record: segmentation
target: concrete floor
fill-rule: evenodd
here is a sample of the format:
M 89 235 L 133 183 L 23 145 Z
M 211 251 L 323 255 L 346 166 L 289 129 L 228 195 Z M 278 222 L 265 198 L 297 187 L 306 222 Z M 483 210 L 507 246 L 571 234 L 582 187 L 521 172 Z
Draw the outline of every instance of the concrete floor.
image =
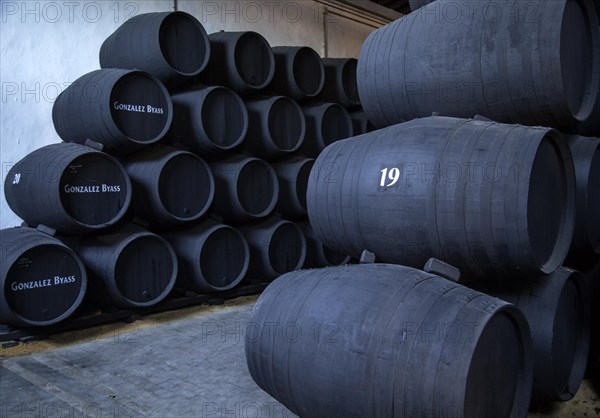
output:
M 244 330 L 256 297 L 247 297 L 229 301 L 222 307 L 197 307 L 149 316 L 131 324 L 115 324 L 53 336 L 49 339 L 0 350 L 0 418 L 27 417 L 161 417 L 211 417 L 236 418 L 267 417 L 271 418 L 294 417 L 292 413 L 263 391 L 253 382 L 246 368 L 244 353 Z M 600 401 L 590 382 L 586 381 L 575 399 L 568 403 L 545 405 L 530 417 L 600 417 Z

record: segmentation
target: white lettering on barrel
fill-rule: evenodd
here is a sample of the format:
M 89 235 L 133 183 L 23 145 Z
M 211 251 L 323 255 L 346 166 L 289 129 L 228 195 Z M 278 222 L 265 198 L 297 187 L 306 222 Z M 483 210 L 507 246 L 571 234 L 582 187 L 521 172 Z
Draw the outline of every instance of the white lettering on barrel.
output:
M 68 184 L 64 186 L 64 192 L 68 194 L 75 193 L 112 193 L 121 191 L 120 185 L 111 185 L 103 184 L 100 186 L 73 186 Z
M 71 275 L 69 276 L 55 276 L 51 279 L 47 279 L 37 280 L 26 282 L 12 282 L 10 287 L 13 292 L 29 290 L 53 286 L 69 284 L 75 283 L 77 279 L 75 275 Z

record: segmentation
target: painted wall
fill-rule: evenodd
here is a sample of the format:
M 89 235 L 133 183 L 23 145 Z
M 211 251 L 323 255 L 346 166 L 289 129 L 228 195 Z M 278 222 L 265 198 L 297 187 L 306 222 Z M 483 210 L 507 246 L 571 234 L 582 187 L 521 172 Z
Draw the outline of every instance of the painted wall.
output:
M 229 31 L 252 30 L 260 33 L 273 45 L 309 45 L 324 56 L 337 57 L 351 56 L 357 57 L 363 41 L 374 28 L 373 22 L 337 13 L 326 13 L 329 9 L 325 3 L 311 0 L 289 1 L 195 1 L 191 0 L 95 1 L 9 1 L 1 0 L 0 5 L 0 79 L 1 87 L 0 110 L 0 158 L 2 173 L 2 185 L 11 166 L 35 148 L 61 141 L 54 129 L 51 116 L 52 105 L 59 93 L 80 76 L 99 67 L 98 53 L 103 40 L 130 17 L 137 14 L 158 11 L 182 10 L 194 15 L 205 27 L 208 33 L 224 30 Z M 0 204 L 0 228 L 17 225 L 22 221 L 8 208 L 2 189 Z

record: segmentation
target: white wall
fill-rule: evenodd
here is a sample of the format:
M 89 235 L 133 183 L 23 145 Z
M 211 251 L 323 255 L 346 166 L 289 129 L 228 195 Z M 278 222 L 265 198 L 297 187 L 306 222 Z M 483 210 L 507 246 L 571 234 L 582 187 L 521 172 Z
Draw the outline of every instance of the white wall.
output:
M 51 116 L 53 102 L 60 92 L 80 76 L 99 67 L 98 53 L 103 40 L 127 19 L 136 14 L 158 11 L 183 10 L 193 15 L 205 26 L 208 33 L 224 30 L 252 30 L 260 33 L 273 45 L 308 45 L 320 53 L 332 57 L 357 56 L 365 38 L 377 25 L 364 14 L 364 22 L 354 14 L 346 14 L 322 0 L 276 1 L 223 0 L 219 1 L 169 0 L 117 1 L 9 1 L 1 0 L 0 5 L 0 82 L 1 86 L 0 109 L 0 158 L 2 173 L 2 185 L 11 166 L 35 148 L 61 141 L 54 129 Z M 21 221 L 8 207 L 2 190 L 0 205 L 0 228 L 18 225 Z

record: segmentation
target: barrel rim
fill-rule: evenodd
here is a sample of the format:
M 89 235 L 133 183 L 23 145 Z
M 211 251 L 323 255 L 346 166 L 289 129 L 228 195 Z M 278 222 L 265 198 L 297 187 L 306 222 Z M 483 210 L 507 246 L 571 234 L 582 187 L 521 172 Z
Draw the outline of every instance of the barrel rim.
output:
M 223 230 L 227 230 L 232 232 L 240 238 L 246 256 L 240 273 L 236 279 L 226 286 L 214 286 L 207 280 L 203 270 L 203 266 L 201 261 L 202 255 L 206 248 L 203 244 L 197 258 L 197 267 L 203 282 L 203 286 L 208 286 L 214 290 L 221 291 L 230 290 L 236 286 L 246 277 L 250 263 L 250 249 L 247 241 L 242 233 L 237 229 L 225 224 L 219 223 L 211 226 L 204 232 L 205 236 L 203 240 L 204 243 L 216 232 Z
M 275 96 L 270 99 L 270 104 L 266 120 L 267 129 L 266 130 L 269 134 L 269 139 L 277 148 L 286 153 L 292 153 L 300 149 L 304 142 L 306 134 L 306 120 L 300 106 L 296 101 L 289 97 L 279 95 L 281 96 Z M 276 103 L 280 102 L 286 102 L 292 106 L 295 110 L 300 118 L 301 124 L 301 128 L 299 137 L 297 142 L 292 148 L 286 149 L 281 148 L 274 139 L 273 139 L 269 128 L 273 110 Z
M 245 213 L 252 218 L 257 219 L 264 218 L 273 212 L 279 198 L 279 181 L 275 171 L 270 164 L 263 160 L 255 157 L 249 157 L 241 161 L 239 169 L 235 174 L 235 180 L 236 202 Z M 259 213 L 253 213 L 249 211 L 239 199 L 239 192 L 238 194 L 239 187 L 240 175 L 242 172 L 249 164 L 259 164 L 263 166 L 269 174 L 273 189 L 273 194 L 268 206 L 264 210 Z
M 571 153 L 565 140 L 561 133 L 553 129 L 548 129 L 539 142 L 548 141 L 556 151 L 558 157 L 562 163 L 561 167 L 562 171 L 560 178 L 563 183 L 565 192 L 564 201 L 565 205 L 561 213 L 562 218 L 558 229 L 556 242 L 548 258 L 541 264 L 540 269 L 541 273 L 549 274 L 555 271 L 561 266 L 568 254 L 572 241 L 575 224 L 575 212 L 576 208 L 575 193 L 575 178 L 574 165 Z M 528 183 L 527 190 L 527 196 L 529 196 L 530 189 Z M 529 227 L 527 237 L 531 240 Z
M 173 220 L 180 222 L 194 221 L 202 217 L 210 208 L 214 199 L 215 191 L 215 183 L 212 171 L 206 161 L 197 154 L 184 150 L 173 148 L 173 150 L 161 158 L 160 167 L 161 169 L 157 181 L 153 183 L 154 194 L 159 197 L 160 209 L 166 213 Z M 163 169 L 176 158 L 182 156 L 182 155 L 193 158 L 201 164 L 208 175 L 209 181 L 209 192 L 206 203 L 202 209 L 191 217 L 182 217 L 175 215 L 168 210 L 164 204 L 161 191 L 160 190 L 160 180 L 164 174 Z
M 265 255 L 268 262 L 267 266 L 270 271 L 271 275 L 277 277 L 292 271 L 302 269 L 306 260 L 307 252 L 307 245 L 306 238 L 303 231 L 296 223 L 283 219 L 277 219 L 271 227 L 266 254 Z M 295 229 L 298 235 L 301 246 L 300 255 L 296 264 L 290 271 L 282 272 L 277 271 L 273 266 L 271 255 L 271 248 L 272 240 L 275 235 L 282 227 L 291 227 Z
M 576 121 L 585 122 L 592 116 L 596 104 L 600 99 L 599 88 L 600 90 L 600 55 L 596 53 L 591 54 L 592 59 L 590 71 L 587 75 L 590 79 L 585 81 L 588 87 L 583 94 L 583 98 L 576 112 L 567 105 L 567 107 Z M 584 22 L 586 31 L 591 43 L 591 51 L 597 51 L 600 47 L 600 38 L 598 31 L 599 22 L 595 7 L 590 0 L 566 0 L 565 5 L 569 1 L 575 1 L 579 6 L 585 18 Z M 559 32 L 561 36 L 564 29 L 564 23 L 561 19 L 561 28 Z M 561 73 L 565 70 L 561 67 Z
M 123 176 L 124 182 L 127 188 L 125 200 L 121 209 L 110 221 L 104 223 L 92 225 L 84 223 L 72 216 L 64 206 L 61 193 L 59 186 L 66 172 L 63 172 L 58 182 L 56 182 L 57 191 L 59 198 L 61 209 L 68 219 L 84 230 L 91 231 L 100 230 L 113 225 L 120 221 L 126 214 L 132 201 L 132 187 L 131 180 L 123 164 L 117 159 L 111 155 L 80 144 L 72 144 L 88 149 L 86 150 L 82 149 L 80 153 L 75 156 L 66 163 L 65 168 L 75 160 L 83 156 L 93 153 L 99 154 L 98 157 L 107 159 L 117 168 L 118 168 Z M 61 145 L 59 144 L 49 144 L 52 145 Z
M 210 143 L 212 147 L 222 151 L 228 151 L 235 148 L 244 142 L 248 133 L 249 125 L 249 120 L 248 111 L 244 102 L 240 96 L 232 89 L 225 86 L 211 86 L 205 89 L 205 96 L 201 103 L 203 103 L 207 100 L 208 96 L 216 92 L 220 92 L 228 94 L 235 100 L 242 111 L 244 123 L 239 138 L 229 145 L 222 145 L 215 142 L 208 136 L 204 127 L 204 120 L 203 115 L 205 108 L 202 106 L 200 110 L 200 117 L 203 134 Z
M 169 12 L 164 12 L 160 22 L 159 27 L 157 32 L 159 49 L 162 57 L 167 65 L 175 72 L 179 75 L 187 77 L 192 77 L 198 75 L 207 68 L 209 61 L 211 48 L 210 47 L 210 42 L 206 30 L 200 22 L 192 15 L 183 11 L 177 10 Z M 182 17 L 191 21 L 200 32 L 206 52 L 202 64 L 200 68 L 190 73 L 188 73 L 181 71 L 175 67 L 166 59 L 160 40 L 160 34 L 166 21 L 174 17 Z
M 154 82 L 164 95 L 167 108 L 165 111 L 167 114 L 167 119 L 161 132 L 154 138 L 147 140 L 139 140 L 128 136 L 119 128 L 112 117 L 108 118 L 111 130 L 114 130 L 129 141 L 137 145 L 148 146 L 158 142 L 168 133 L 171 127 L 173 119 L 173 105 L 170 93 L 164 84 L 158 78 L 151 74 L 141 70 L 133 69 L 129 70 L 125 69 L 104 68 L 96 71 L 110 71 L 119 70 L 124 72 L 111 83 L 113 88 L 126 77 L 133 75 L 145 77 Z M 105 98 L 107 103 L 107 108 L 110 114 L 111 104 L 112 87 Z
M 81 288 L 75 301 L 67 311 L 52 320 L 46 321 L 38 321 L 29 319 L 16 312 L 9 302 L 6 299 L 6 294 L 3 288 L 0 294 L 1 298 L 9 308 L 12 315 L 16 318 L 19 323 L 29 326 L 48 326 L 61 322 L 69 317 L 78 309 L 82 302 L 87 291 L 88 278 L 87 271 L 82 261 L 73 249 L 52 237 L 46 236 L 58 242 L 50 242 L 37 245 L 33 240 L 25 240 L 25 249 L 20 253 L 22 254 L 34 248 L 41 246 L 45 246 L 58 248 L 67 252 L 78 266 L 81 272 Z M 7 271 L 13 266 L 7 266 Z M 3 277 L 3 287 L 6 285 Z M 28 228 L 35 232 L 36 230 L 32 228 Z
M 557 400 L 563 401 L 567 401 L 573 398 L 577 391 L 584 377 L 588 358 L 591 320 L 590 311 L 591 307 L 590 302 L 590 292 L 586 291 L 587 285 L 587 280 L 585 276 L 578 271 L 568 268 L 561 268 L 567 276 L 560 287 L 560 292 L 557 292 L 556 303 L 552 303 L 553 309 L 553 317 L 551 334 L 553 340 L 550 346 L 551 351 L 550 355 L 554 360 L 554 326 L 557 321 L 558 307 L 558 303 L 568 283 L 573 283 L 582 302 L 582 331 L 579 335 L 579 339 L 576 345 L 577 348 L 573 356 L 570 366 L 570 373 L 565 382 L 553 382 L 552 386 L 556 392 Z M 560 383 L 564 383 L 561 388 Z
M 273 52 L 269 43 L 260 33 L 253 31 L 243 31 L 241 32 L 228 32 L 231 33 L 236 33 L 237 35 L 235 39 L 234 46 L 230 51 L 235 67 L 237 75 L 236 77 L 244 84 L 245 88 L 254 91 L 260 90 L 268 86 L 272 82 L 275 72 L 275 60 Z M 241 73 L 238 61 L 235 58 L 237 54 L 237 49 L 240 41 L 244 38 L 248 38 L 249 37 L 253 37 L 259 40 L 264 46 L 267 53 L 269 64 L 269 71 L 263 83 L 254 85 L 248 84 L 240 75 Z
M 115 262 L 112 267 L 110 286 L 115 291 L 114 296 L 117 296 L 121 302 L 133 307 L 145 307 L 152 306 L 160 302 L 170 293 L 174 286 L 179 270 L 178 258 L 172 246 L 167 240 L 160 236 L 149 231 L 136 231 L 128 236 L 118 244 L 118 252 L 115 258 Z M 125 297 L 119 288 L 117 281 L 116 268 L 123 253 L 126 248 L 133 244 L 140 238 L 151 238 L 160 241 L 168 251 L 173 262 L 173 270 L 169 282 L 161 294 L 157 297 L 147 302 L 137 302 Z
M 291 65 L 287 67 L 291 75 L 291 79 L 296 80 L 294 70 L 297 60 L 301 54 L 306 55 L 310 55 L 318 61 L 318 75 L 311 75 L 314 77 L 319 77 L 319 81 L 317 89 L 313 92 L 307 92 L 303 89 L 302 89 L 300 84 L 296 82 L 299 92 L 307 98 L 313 98 L 319 95 L 322 91 L 324 86 L 325 80 L 325 71 L 322 59 L 318 53 L 312 48 L 307 46 L 306 46 L 300 46 L 295 49 L 294 53 L 291 57 Z
M 498 307 L 491 313 L 485 324 L 474 338 L 478 341 L 473 348 L 472 353 L 475 353 L 479 344 L 479 338 L 485 329 L 486 326 L 493 317 L 499 315 L 504 315 L 514 323 L 519 339 L 520 350 L 522 355 L 520 358 L 521 362 L 520 367 L 521 373 L 519 373 L 513 401 L 513 405 L 510 416 L 512 417 L 523 416 L 529 411 L 530 398 L 533 387 L 532 385 L 533 377 L 533 352 L 531 344 L 531 334 L 529 325 L 525 316 L 519 308 L 513 304 L 503 301 L 503 305 Z M 471 371 L 472 362 L 467 369 L 467 377 Z M 465 396 L 468 394 L 465 389 Z M 466 399 L 462 401 L 465 403 Z
M 349 138 L 353 136 L 353 127 L 352 120 L 349 113 L 345 107 L 338 103 L 324 103 L 320 106 L 327 107 L 319 115 L 319 126 L 320 136 L 323 140 L 325 148 L 326 147 L 338 141 Z M 347 126 L 348 128 L 348 136 L 343 137 L 333 141 L 328 141 L 328 139 L 326 144 L 326 139 L 323 133 L 323 123 L 326 113 L 333 109 L 341 110 Z

